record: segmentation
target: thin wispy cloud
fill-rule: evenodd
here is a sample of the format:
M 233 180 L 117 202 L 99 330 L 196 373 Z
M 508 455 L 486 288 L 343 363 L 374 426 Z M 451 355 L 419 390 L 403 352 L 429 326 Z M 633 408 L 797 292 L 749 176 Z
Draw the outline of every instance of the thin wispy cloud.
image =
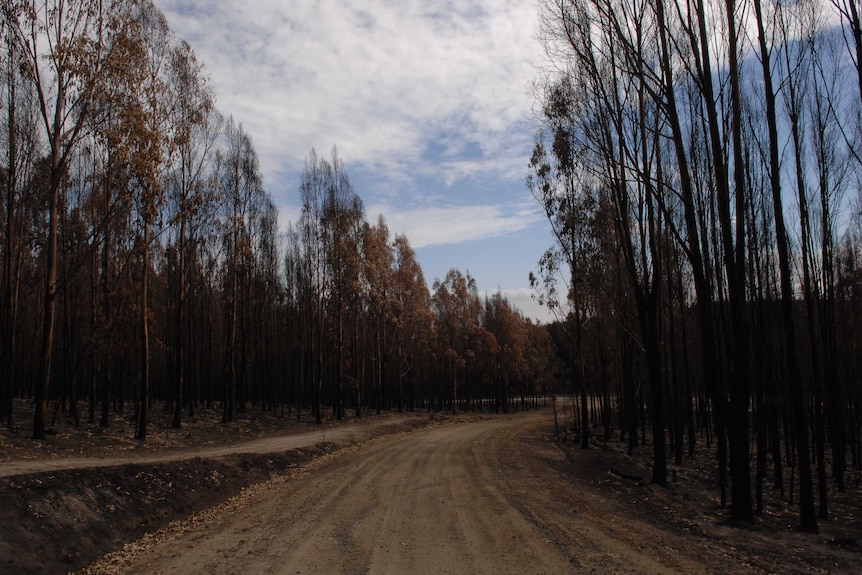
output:
M 482 240 L 519 232 L 536 223 L 539 219 L 535 210 L 528 206 L 512 205 L 471 205 L 439 207 L 427 207 L 403 210 L 387 205 L 373 205 L 368 207 L 368 212 L 383 214 L 392 233 L 408 235 L 412 246 L 417 249 L 434 245 L 443 245 Z

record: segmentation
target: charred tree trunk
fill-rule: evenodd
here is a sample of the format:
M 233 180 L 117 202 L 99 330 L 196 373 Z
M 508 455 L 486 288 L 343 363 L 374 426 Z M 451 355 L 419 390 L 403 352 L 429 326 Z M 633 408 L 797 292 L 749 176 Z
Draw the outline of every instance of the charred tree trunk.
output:
M 137 428 L 135 438 L 140 441 L 145 441 L 147 434 L 150 378 L 149 323 L 148 295 L 149 279 L 149 241 L 150 229 L 149 218 L 145 215 L 143 227 L 141 293 L 140 327 L 141 331 L 141 377 Z

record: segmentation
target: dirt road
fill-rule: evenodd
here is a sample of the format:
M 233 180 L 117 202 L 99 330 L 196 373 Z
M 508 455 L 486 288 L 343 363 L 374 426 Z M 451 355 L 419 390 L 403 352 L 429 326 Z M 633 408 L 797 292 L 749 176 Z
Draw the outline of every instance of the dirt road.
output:
M 690 542 L 615 510 L 613 503 L 591 490 L 579 490 L 553 469 L 564 457 L 551 443 L 536 438 L 547 432 L 547 413 L 533 413 L 466 423 L 445 425 L 377 441 L 259 489 L 243 505 L 231 507 L 204 520 L 190 522 L 191 527 L 134 546 L 94 567 L 90 572 L 213 574 L 240 573 L 297 574 L 425 574 L 456 573 L 474 574 L 653 573 L 710 573 L 715 555 L 691 548 Z

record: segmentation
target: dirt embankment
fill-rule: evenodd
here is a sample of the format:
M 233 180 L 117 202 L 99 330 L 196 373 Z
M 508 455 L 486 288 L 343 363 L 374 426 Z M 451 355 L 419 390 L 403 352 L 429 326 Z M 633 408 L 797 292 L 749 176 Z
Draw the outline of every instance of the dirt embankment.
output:
M 169 523 L 216 504 L 239 493 L 241 489 L 267 479 L 332 448 L 334 444 L 324 444 L 308 449 L 296 449 L 282 454 L 260 455 L 252 454 L 234 455 L 216 459 L 195 458 L 187 461 L 144 465 L 135 464 L 14 476 L 0 479 L 0 523 L 3 534 L 0 538 L 0 571 L 7 573 L 63 573 L 81 568 L 98 557 Z
M 306 420 L 278 418 L 263 414 L 245 415 L 232 425 L 219 425 L 217 412 L 201 414 L 176 433 L 168 431 L 165 423 L 157 420 L 152 438 L 146 443 L 134 442 L 126 421 L 106 430 L 65 425 L 44 444 L 5 429 L 0 436 L 0 573 L 62 574 L 80 569 L 99 557 L 164 526 L 226 501 L 250 486 L 284 474 L 317 457 L 380 436 L 421 427 L 435 421 L 427 415 L 389 415 L 345 422 L 328 422 L 319 427 Z

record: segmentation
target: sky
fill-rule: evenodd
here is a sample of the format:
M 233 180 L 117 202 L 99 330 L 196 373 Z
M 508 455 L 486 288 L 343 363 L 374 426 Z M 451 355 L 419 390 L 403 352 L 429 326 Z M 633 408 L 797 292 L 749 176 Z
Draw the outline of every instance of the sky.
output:
M 367 221 L 374 223 L 382 214 L 392 234 L 406 234 L 429 284 L 455 268 L 474 277 L 481 293 L 501 290 L 526 316 L 546 322 L 550 316 L 532 299 L 527 276 L 553 241 L 549 226 L 525 184 L 528 161 L 535 137 L 534 102 L 531 87 L 546 59 L 537 38 L 537 3 L 530 0 L 156 0 L 176 35 L 190 43 L 210 79 L 222 113 L 240 123 L 252 139 L 260 159 L 265 186 L 279 208 L 282 229 L 299 215 L 299 184 L 305 160 L 313 148 L 321 157 L 329 157 L 334 146 L 365 206 Z

